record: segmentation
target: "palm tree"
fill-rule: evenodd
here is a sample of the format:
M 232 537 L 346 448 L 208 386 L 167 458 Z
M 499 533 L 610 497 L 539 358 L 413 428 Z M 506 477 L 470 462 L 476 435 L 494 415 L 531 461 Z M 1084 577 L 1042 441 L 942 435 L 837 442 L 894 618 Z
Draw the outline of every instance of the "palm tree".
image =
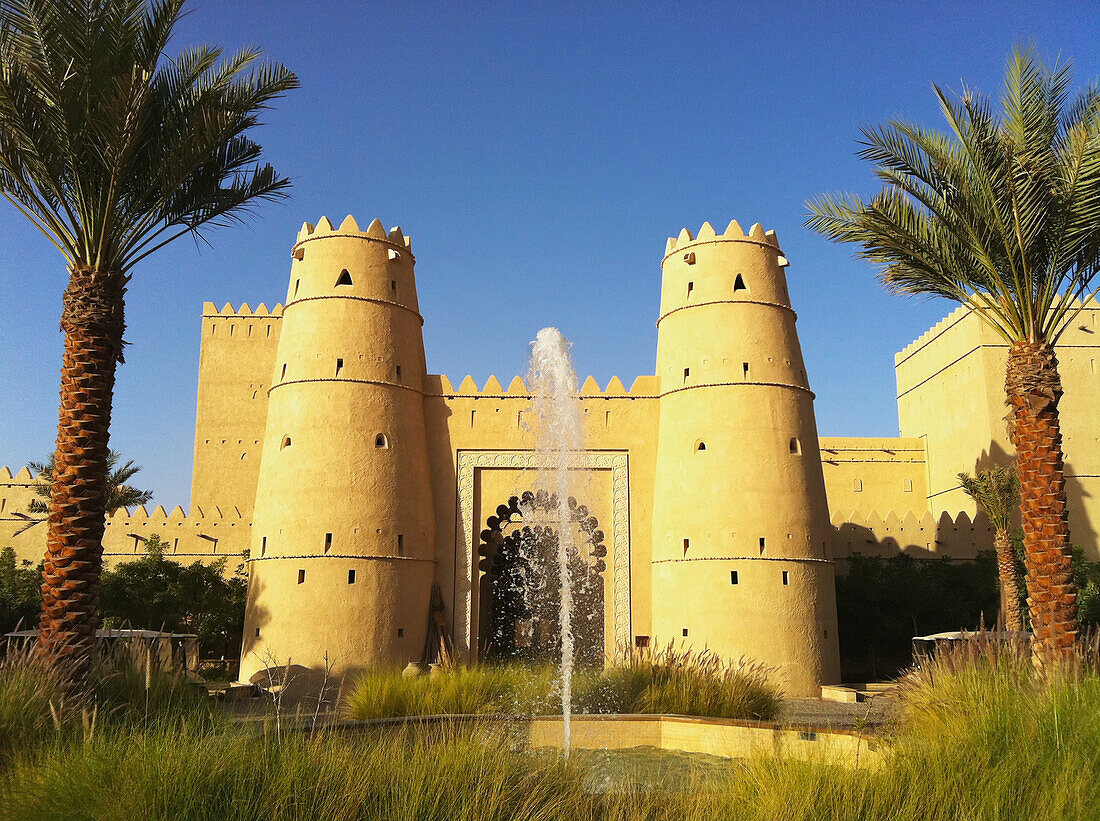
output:
M 107 459 L 107 468 L 105 512 L 110 514 L 123 507 L 129 508 L 146 504 L 153 499 L 152 491 L 144 490 L 125 484 L 142 469 L 131 460 L 122 465 L 117 464 L 122 456 L 117 452 L 110 449 Z M 12 535 L 17 535 L 46 520 L 52 491 L 52 480 L 55 464 L 55 454 L 51 454 L 44 462 L 30 462 L 27 466 L 31 473 L 37 477 L 45 477 L 46 481 L 41 481 L 32 488 L 36 498 L 31 499 L 28 505 L 28 512 L 39 517 L 35 518 L 17 512 L 12 515 L 25 519 L 29 523 Z
M 1014 553 L 1009 532 L 1014 513 L 1019 509 L 1019 485 L 1015 466 L 1000 466 L 974 474 L 959 473 L 958 478 L 963 489 L 974 501 L 979 510 L 987 516 L 995 528 L 994 545 L 997 557 L 1001 596 L 1001 610 L 1005 617 L 1005 626 L 1009 631 L 1020 632 L 1024 629 L 1020 607 Z
M 1009 436 L 1017 452 L 1034 656 L 1039 664 L 1072 652 L 1077 631 L 1076 594 L 1071 565 L 1058 405 L 1062 392 L 1054 346 L 1087 299 L 1100 262 L 1100 94 L 1093 86 L 1071 101 L 1070 65 L 1045 66 L 1029 50 L 1015 49 L 1008 60 L 999 114 L 984 95 L 965 89 L 955 97 L 933 86 L 948 127 L 947 133 L 900 121 L 864 130 L 860 157 L 873 163 L 884 189 L 867 201 L 852 195 L 825 195 L 809 203 L 808 226 L 834 240 L 860 245 L 859 257 L 880 266 L 883 284 L 899 294 L 940 296 L 969 306 L 1009 344 L 1005 387 Z
M 60 405 L 45 564 L 39 643 L 42 652 L 63 661 L 68 683 L 78 685 L 88 674 L 93 653 L 109 465 L 109 429 L 116 364 L 123 360 L 124 295 L 136 264 L 185 233 L 200 237 L 202 228 L 239 221 L 249 205 L 283 196 L 288 182 L 259 161 L 261 147 L 246 136 L 270 101 L 298 85 L 295 75 L 279 64 L 259 64 L 259 51 L 247 48 L 223 60 L 220 49 L 199 45 L 171 58 L 163 53 L 182 12 L 183 0 L 0 0 L 0 193 L 59 249 L 69 269 L 60 322 L 64 337 Z

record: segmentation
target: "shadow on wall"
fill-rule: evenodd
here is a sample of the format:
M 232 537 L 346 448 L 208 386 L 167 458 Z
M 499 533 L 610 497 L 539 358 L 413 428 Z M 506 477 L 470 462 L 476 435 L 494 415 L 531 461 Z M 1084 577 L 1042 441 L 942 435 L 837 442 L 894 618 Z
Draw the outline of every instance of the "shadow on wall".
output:
M 832 556 L 838 563 L 838 572 L 844 572 L 844 562 L 853 554 L 886 558 L 903 554 L 918 559 L 950 558 L 972 560 L 981 552 L 993 549 L 994 528 L 984 514 L 979 514 L 972 519 L 965 511 L 954 517 L 944 512 L 938 518 L 929 513 L 920 516 L 910 513 L 901 516 L 892 512 L 883 517 L 873 514 L 853 514 L 834 524 L 833 551 Z
M 1089 558 L 1095 560 L 1100 558 L 1097 541 L 1098 534 L 1089 514 L 1090 507 L 1087 500 L 1091 498 L 1091 494 L 1087 491 L 1083 479 L 1090 477 L 1078 475 L 1070 459 L 1070 454 L 1066 454 L 1065 480 L 1067 503 L 1070 519 L 1070 539 L 1072 544 L 1083 546 Z M 1015 459 L 1015 455 L 1007 451 L 998 443 L 992 443 L 988 451 L 983 451 L 975 462 L 973 473 L 990 469 L 994 467 L 1011 465 Z M 1019 514 L 1014 516 L 1011 531 L 1020 527 Z

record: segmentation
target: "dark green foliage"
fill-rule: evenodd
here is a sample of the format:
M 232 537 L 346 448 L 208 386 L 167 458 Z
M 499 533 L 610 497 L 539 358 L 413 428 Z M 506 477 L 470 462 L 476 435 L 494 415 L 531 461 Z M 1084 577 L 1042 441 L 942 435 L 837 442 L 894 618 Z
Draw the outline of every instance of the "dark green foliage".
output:
M 1082 632 L 1100 629 L 1100 563 L 1089 560 L 1085 555 L 1083 548 L 1075 545 L 1071 549 L 1075 584 L 1078 590 L 1078 616 L 1079 626 Z M 1024 623 L 1028 624 L 1029 614 L 1025 584 L 1026 570 L 1024 562 L 1023 536 L 1021 531 L 1016 531 L 1012 540 L 1018 586 L 1020 593 L 1020 605 Z
M 21 623 L 24 628 L 33 628 L 37 623 L 38 612 L 41 606 L 41 569 L 33 567 L 28 559 L 18 563 L 13 547 L 5 547 L 0 553 L 0 633 L 5 633 L 15 629 Z
M 104 626 L 155 629 L 198 634 L 203 655 L 232 657 L 239 651 L 243 627 L 247 580 L 241 566 L 232 577 L 225 578 L 226 558 L 211 564 L 196 562 L 187 566 L 164 558 L 164 544 L 155 536 L 146 542 L 147 555 L 137 560 L 125 563 L 103 573 L 100 605 Z
M 947 558 L 931 560 L 915 559 L 905 554 L 887 558 L 853 554 L 848 561 L 847 573 L 837 576 L 836 583 L 842 677 L 847 681 L 875 680 L 894 676 L 911 664 L 911 639 L 915 636 L 960 629 L 978 630 L 983 621 L 988 628 L 995 626 L 999 599 L 996 558 L 993 552 L 981 552 L 975 561 L 953 561 Z

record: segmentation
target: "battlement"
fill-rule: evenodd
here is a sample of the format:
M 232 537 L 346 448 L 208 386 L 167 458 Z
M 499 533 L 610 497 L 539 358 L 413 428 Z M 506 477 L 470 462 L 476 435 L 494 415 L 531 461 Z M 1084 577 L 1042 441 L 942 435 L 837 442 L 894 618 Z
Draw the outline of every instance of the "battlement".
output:
M 895 366 L 899 365 L 920 350 L 930 344 L 957 324 L 967 319 L 972 313 L 976 313 L 981 308 L 972 304 L 963 304 L 958 306 L 942 319 L 899 352 L 895 353 Z M 1073 308 L 1081 308 L 1085 310 L 1095 310 L 1100 309 L 1100 305 L 1095 298 L 1091 297 L 1084 301 L 1074 297 L 1071 303 Z M 1004 345 L 1003 340 L 997 337 L 997 342 Z M 990 330 L 991 335 L 996 333 Z
M 400 226 L 392 227 L 388 233 L 379 219 L 374 219 L 365 232 L 361 230 L 355 218 L 348 214 L 338 228 L 334 228 L 331 222 L 326 216 L 322 216 L 315 225 L 308 222 L 304 222 L 298 233 L 295 245 L 295 249 L 304 242 L 329 237 L 359 237 L 364 239 L 381 241 L 404 248 L 411 253 L 411 237 L 404 235 Z
M 834 530 L 832 558 L 844 558 L 854 553 L 887 557 L 903 553 L 919 558 L 938 558 L 973 559 L 979 551 L 992 549 L 994 527 L 982 513 L 972 517 L 964 511 L 953 516 L 946 512 L 936 515 L 926 511 L 919 515 L 912 512 L 900 514 L 892 510 L 884 514 L 873 512 L 844 514 L 833 510 L 830 521 Z
M 26 466 L 22 467 L 13 475 L 10 469 L 6 466 L 0 466 L 0 483 L 7 484 L 32 484 L 36 482 L 36 478 Z
M 466 375 L 456 389 L 446 375 L 430 374 L 425 376 L 423 393 L 427 396 L 437 396 L 447 398 L 515 398 L 530 399 L 531 395 L 523 379 L 517 375 L 512 379 L 506 391 L 495 375 L 489 377 L 480 390 L 471 375 Z M 581 385 L 577 395 L 582 399 L 601 397 L 607 399 L 613 398 L 646 399 L 659 397 L 659 378 L 655 376 L 637 376 L 628 392 L 619 377 L 613 376 L 602 391 L 594 376 L 588 376 Z
M 264 303 L 260 303 L 255 309 L 251 309 L 248 303 L 243 303 L 237 308 L 227 302 L 219 311 L 214 303 L 208 301 L 203 303 L 203 318 L 211 317 L 234 318 L 244 317 L 281 318 L 283 314 L 283 306 L 280 302 L 270 311 Z
M 778 238 L 774 230 L 765 231 L 759 223 L 753 224 L 747 236 L 737 220 L 731 220 L 723 234 L 718 235 L 709 222 L 704 222 L 695 236 L 685 226 L 677 237 L 669 237 L 666 243 L 665 256 L 682 249 L 695 243 L 717 241 L 751 242 L 769 245 L 779 250 Z
M 900 363 L 944 333 L 951 327 L 967 318 L 971 312 L 970 305 L 959 305 L 946 316 L 912 342 L 901 351 L 895 354 L 895 366 Z

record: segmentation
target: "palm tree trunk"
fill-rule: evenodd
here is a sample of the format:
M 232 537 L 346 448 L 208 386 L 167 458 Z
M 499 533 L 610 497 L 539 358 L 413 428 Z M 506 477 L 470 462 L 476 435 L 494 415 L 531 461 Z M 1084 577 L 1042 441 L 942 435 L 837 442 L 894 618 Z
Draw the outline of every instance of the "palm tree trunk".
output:
M 109 430 L 116 365 L 121 360 L 124 280 L 116 274 L 83 267 L 71 269 L 69 284 L 64 296 L 61 329 L 65 333 L 55 465 L 48 518 L 49 526 L 43 576 L 43 601 L 39 632 L 39 649 L 56 663 L 63 685 L 76 694 L 87 684 L 94 655 L 105 513 Z
M 1004 616 L 1006 630 L 1014 632 L 1021 632 L 1023 628 L 1016 574 L 1015 560 L 1008 531 L 1004 529 L 998 529 L 994 538 L 994 546 L 997 556 L 1001 596 L 1001 611 Z
M 1007 419 L 1009 436 L 1017 451 L 1028 597 L 1033 637 L 1033 659 L 1040 665 L 1054 662 L 1074 651 L 1077 631 L 1076 589 L 1073 581 L 1058 405 L 1062 392 L 1053 344 L 1017 342 L 1009 349 L 1006 379 L 1006 401 L 1009 407 Z

